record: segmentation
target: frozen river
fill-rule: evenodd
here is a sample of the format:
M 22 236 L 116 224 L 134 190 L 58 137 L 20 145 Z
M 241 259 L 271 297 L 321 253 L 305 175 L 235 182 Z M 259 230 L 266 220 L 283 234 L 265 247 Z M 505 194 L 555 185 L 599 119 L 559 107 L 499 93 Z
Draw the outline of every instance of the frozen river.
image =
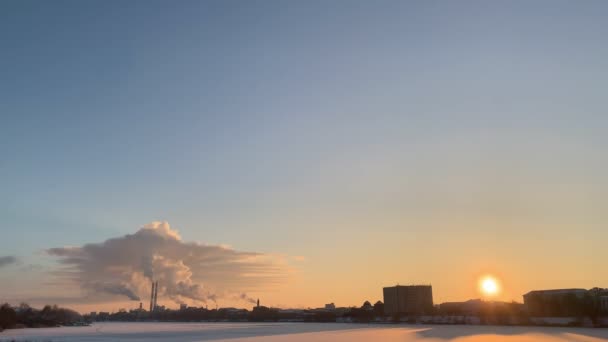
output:
M 461 342 L 526 342 L 530 341 L 549 342 L 557 342 L 574 341 L 587 342 L 608 341 L 608 329 L 522 327 L 410 325 L 366 325 L 362 324 L 316 323 L 98 323 L 88 327 L 72 327 L 10 330 L 0 333 L 0 341 L 70 341 L 88 341 L 92 342 L 103 341 L 186 341 L 275 342 L 283 341 L 294 342 L 314 341 L 349 342 L 369 341 L 434 342 L 456 341 Z

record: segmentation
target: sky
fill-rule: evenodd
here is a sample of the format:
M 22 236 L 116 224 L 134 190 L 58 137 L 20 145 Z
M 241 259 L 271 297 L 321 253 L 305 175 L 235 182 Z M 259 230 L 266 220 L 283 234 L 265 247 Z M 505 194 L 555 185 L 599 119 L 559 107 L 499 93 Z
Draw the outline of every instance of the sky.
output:
M 0 2 L 0 230 L 0 301 L 54 302 L 86 311 L 102 308 L 134 307 L 139 303 L 120 294 L 128 289 L 147 303 L 150 278 L 159 277 L 165 282 L 158 301 L 174 307 L 180 301 L 201 305 L 248 306 L 251 298 L 260 298 L 263 304 L 281 307 L 317 307 L 330 302 L 345 307 L 382 299 L 382 287 L 397 284 L 432 284 L 435 303 L 480 298 L 476 280 L 489 273 L 500 280 L 502 292 L 492 299 L 522 301 L 522 295 L 532 289 L 608 287 L 608 273 L 601 271 L 608 254 L 608 212 L 606 82 L 608 78 L 608 4 L 603 1 L 459 1 L 129 1 L 8 1 Z M 135 262 L 110 257 L 122 244 L 139 246 Z M 153 265 L 155 275 L 146 276 L 146 265 Z M 216 257 L 210 274 L 208 252 Z

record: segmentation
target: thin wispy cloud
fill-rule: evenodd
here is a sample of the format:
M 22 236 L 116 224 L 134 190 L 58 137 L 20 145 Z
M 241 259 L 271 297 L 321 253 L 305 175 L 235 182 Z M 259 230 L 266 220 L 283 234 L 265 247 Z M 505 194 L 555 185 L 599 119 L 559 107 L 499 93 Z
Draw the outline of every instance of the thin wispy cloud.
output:
M 262 253 L 238 251 L 224 246 L 203 244 L 183 241 L 179 233 L 166 222 L 153 222 L 142 227 L 136 233 L 78 247 L 64 247 L 47 249 L 48 254 L 58 258 L 61 266 L 54 274 L 61 281 L 78 285 L 88 294 L 97 292 L 135 300 L 145 298 L 150 292 L 151 281 L 159 281 L 159 295 L 178 303 L 192 302 L 199 303 L 214 301 L 220 297 L 264 287 L 282 282 L 287 276 L 289 270 L 285 258 Z
M 17 258 L 13 256 L 0 256 L 0 267 L 2 267 L 17 263 Z
M 300 262 L 304 262 L 308 260 L 307 259 L 305 256 L 292 256 L 293 260 Z

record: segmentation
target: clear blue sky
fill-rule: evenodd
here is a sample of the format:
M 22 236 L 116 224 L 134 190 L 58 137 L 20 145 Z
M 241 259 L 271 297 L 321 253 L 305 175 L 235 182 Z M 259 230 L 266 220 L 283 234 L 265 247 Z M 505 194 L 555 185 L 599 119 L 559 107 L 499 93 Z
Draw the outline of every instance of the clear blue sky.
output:
M 608 2 L 602 1 L 177 1 L 1 1 L 0 8 L 0 216 L 2 220 L 0 252 L 31 261 L 40 249 L 98 241 L 132 232 L 149 221 L 168 220 L 186 240 L 233 245 L 239 249 L 306 256 L 305 274 L 314 278 L 329 274 L 320 264 L 336 267 L 372 244 L 379 246 L 378 259 L 396 257 L 380 246 L 409 245 L 412 237 L 428 237 L 430 241 L 453 234 L 475 243 L 499 242 L 498 251 L 521 250 L 522 258 L 535 259 L 533 246 L 519 250 L 518 241 L 529 233 L 557 256 L 565 243 L 572 243 L 571 258 L 584 261 L 591 253 L 608 258 L 593 235 L 606 241 L 608 117 L 606 112 L 608 69 Z M 407 281 L 392 275 L 379 282 Z M 417 274 L 415 280 L 428 280 L 427 274 Z

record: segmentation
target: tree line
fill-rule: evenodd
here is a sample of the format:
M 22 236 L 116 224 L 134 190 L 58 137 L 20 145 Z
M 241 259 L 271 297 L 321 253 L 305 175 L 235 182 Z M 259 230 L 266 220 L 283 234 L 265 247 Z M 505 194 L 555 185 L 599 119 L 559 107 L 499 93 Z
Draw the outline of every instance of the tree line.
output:
M 27 304 L 23 303 L 17 307 L 13 307 L 6 303 L 0 306 L 0 330 L 13 328 L 38 327 L 54 327 L 64 325 L 73 325 L 83 321 L 83 317 L 78 313 L 70 309 L 58 307 L 57 305 L 47 305 L 43 308 L 39 310 L 31 307 Z

